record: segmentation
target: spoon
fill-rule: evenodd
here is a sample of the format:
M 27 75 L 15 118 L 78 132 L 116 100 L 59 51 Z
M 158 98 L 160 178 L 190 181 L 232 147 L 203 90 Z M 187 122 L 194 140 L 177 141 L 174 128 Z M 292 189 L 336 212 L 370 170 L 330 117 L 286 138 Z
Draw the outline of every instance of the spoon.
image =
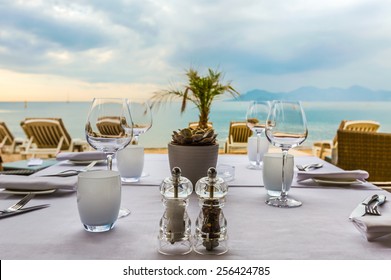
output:
M 303 165 L 296 165 L 297 168 L 301 171 L 307 171 L 311 169 L 317 169 L 323 167 L 323 164 L 321 163 L 311 163 L 313 164 L 308 164 L 301 166 Z

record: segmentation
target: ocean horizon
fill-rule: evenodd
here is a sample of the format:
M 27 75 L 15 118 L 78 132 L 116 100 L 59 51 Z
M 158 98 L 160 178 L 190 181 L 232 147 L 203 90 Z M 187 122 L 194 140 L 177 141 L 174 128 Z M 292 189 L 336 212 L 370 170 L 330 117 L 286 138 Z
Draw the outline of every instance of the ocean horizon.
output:
M 308 125 L 308 137 L 303 146 L 310 147 L 314 141 L 323 140 L 332 140 L 341 120 L 371 120 L 380 122 L 380 132 L 391 132 L 391 113 L 390 109 L 391 102 L 369 102 L 302 102 Z M 72 138 L 85 139 L 84 126 L 91 102 L 0 102 L 0 120 L 5 122 L 15 137 L 26 138 L 20 126 L 20 122 L 25 118 L 40 117 L 53 117 L 62 118 L 65 126 Z M 153 110 L 153 126 L 146 134 L 140 136 L 140 144 L 147 148 L 165 148 L 170 141 L 173 130 L 186 127 L 189 122 L 198 121 L 198 111 L 191 103 L 184 114 L 180 114 L 180 102 L 171 102 L 157 110 Z M 228 135 L 229 123 L 233 121 L 245 121 L 246 111 L 251 102 L 237 101 L 216 101 L 212 106 L 210 119 L 218 135 L 218 140 L 221 148 L 224 144 Z

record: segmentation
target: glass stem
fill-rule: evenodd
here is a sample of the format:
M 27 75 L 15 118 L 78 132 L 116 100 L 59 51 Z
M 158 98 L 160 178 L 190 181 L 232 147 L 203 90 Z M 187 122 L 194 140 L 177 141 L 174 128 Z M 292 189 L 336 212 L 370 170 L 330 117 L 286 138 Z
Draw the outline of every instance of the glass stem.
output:
M 131 143 L 133 145 L 138 145 L 139 141 L 139 135 L 133 135 L 133 137 Z
M 113 154 L 107 154 L 107 168 L 108 170 L 112 170 L 112 166 Z
M 283 149 L 282 152 L 282 184 L 281 199 L 284 200 L 285 200 L 287 196 L 286 189 L 285 172 L 285 166 L 287 162 L 288 149 Z
M 256 165 L 259 166 L 260 164 L 260 151 L 261 137 L 261 133 L 257 133 L 257 141 L 256 156 Z

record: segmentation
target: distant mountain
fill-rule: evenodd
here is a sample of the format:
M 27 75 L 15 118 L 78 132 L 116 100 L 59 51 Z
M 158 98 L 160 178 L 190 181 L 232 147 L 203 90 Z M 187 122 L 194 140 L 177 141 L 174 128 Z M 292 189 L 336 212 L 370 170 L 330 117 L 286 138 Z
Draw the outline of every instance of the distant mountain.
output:
M 288 92 L 271 92 L 259 89 L 255 89 L 240 95 L 235 101 L 268 100 L 288 100 L 311 101 L 391 101 L 391 91 L 380 90 L 376 91 L 360 86 L 353 86 L 347 89 L 334 87 L 323 89 L 312 87 L 304 87 Z

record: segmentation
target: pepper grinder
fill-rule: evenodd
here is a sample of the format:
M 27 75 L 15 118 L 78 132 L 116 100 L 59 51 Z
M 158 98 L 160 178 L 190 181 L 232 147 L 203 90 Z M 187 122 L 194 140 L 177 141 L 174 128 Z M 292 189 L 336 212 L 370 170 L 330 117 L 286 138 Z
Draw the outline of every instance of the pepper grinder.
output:
M 191 234 L 191 222 L 186 210 L 187 208 L 189 197 L 193 190 L 193 186 L 190 180 L 181 176 L 181 169 L 175 166 L 172 170 L 172 176 L 164 179 L 160 186 L 160 191 L 165 211 L 160 221 L 160 229 L 158 239 L 158 251 L 163 254 L 168 255 L 184 255 L 192 251 Z
M 224 180 L 220 177 L 217 177 L 217 173 L 216 168 L 212 167 L 208 169 L 208 176 L 200 179 L 196 184 L 195 190 L 198 197 L 201 210 L 196 221 L 196 228 L 194 238 L 194 249 L 197 253 L 205 255 L 220 255 L 226 253 L 228 250 L 227 241 L 228 237 L 227 232 L 227 222 L 224 216 L 222 209 L 225 203 L 225 197 L 228 192 L 228 186 Z

